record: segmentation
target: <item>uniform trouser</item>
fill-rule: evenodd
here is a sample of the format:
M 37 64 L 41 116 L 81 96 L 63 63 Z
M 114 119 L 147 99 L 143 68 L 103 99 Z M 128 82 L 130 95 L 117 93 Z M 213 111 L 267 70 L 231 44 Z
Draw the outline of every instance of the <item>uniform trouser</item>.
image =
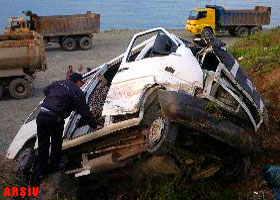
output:
M 36 169 L 36 176 L 39 178 L 44 177 L 47 175 L 48 169 L 48 165 L 49 157 L 50 157 L 50 169 L 55 170 L 59 165 L 61 160 L 62 152 L 62 137 L 64 126 L 64 119 L 51 115 L 46 112 L 41 112 L 38 114 L 36 122 L 37 124 L 38 147 L 38 163 Z M 49 150 L 51 144 L 51 151 L 50 156 L 49 155 Z M 51 138 L 51 143 L 50 141 Z

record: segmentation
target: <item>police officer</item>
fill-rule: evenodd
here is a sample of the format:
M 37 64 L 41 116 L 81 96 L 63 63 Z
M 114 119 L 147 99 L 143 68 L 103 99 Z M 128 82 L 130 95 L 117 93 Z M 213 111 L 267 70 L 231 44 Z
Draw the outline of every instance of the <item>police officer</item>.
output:
M 75 110 L 80 114 L 84 121 L 94 129 L 96 129 L 97 125 L 94 119 L 86 102 L 84 93 L 80 88 L 84 83 L 82 79 L 82 75 L 77 73 L 73 73 L 68 80 L 58 81 L 53 83 L 49 86 L 44 89 L 44 93 L 46 97 L 41 105 L 41 110 L 37 117 L 37 124 L 38 146 L 38 164 L 36 170 L 36 174 L 37 182 L 45 178 L 47 174 L 48 170 L 49 151 L 50 143 L 50 138 L 51 140 L 50 167 L 51 172 L 57 170 L 59 166 L 61 161 L 62 151 L 62 136 L 64 128 L 64 119 L 68 117 L 73 110 Z

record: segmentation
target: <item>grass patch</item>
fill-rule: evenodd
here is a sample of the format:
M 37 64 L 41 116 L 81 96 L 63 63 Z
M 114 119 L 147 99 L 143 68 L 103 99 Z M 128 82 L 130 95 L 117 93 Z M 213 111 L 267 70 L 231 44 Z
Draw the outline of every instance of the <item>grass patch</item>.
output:
M 273 29 L 263 33 L 251 35 L 248 37 L 242 39 L 232 46 L 230 50 L 234 56 L 240 60 L 244 70 L 247 71 L 258 71 L 261 73 L 268 73 L 280 66 L 280 61 L 279 57 L 280 53 L 280 27 L 277 28 Z
M 243 69 L 250 77 L 262 95 L 265 100 L 271 126 L 272 130 L 279 129 L 280 113 L 280 48 L 280 27 L 276 28 L 272 29 L 265 32 L 249 36 L 240 40 L 236 43 L 230 48 L 231 53 L 238 59 L 241 64 Z
M 164 178 L 166 179 L 154 180 L 149 180 L 145 181 L 145 189 L 138 194 L 138 199 L 141 200 L 184 200 L 195 200 L 200 199 L 217 200 L 221 200 L 225 199 L 230 200 L 237 199 L 237 197 L 230 189 L 222 187 L 222 186 L 211 180 L 204 180 L 199 182 L 193 183 L 187 183 L 187 181 L 182 181 L 184 182 L 179 183 L 177 179 L 171 178 Z

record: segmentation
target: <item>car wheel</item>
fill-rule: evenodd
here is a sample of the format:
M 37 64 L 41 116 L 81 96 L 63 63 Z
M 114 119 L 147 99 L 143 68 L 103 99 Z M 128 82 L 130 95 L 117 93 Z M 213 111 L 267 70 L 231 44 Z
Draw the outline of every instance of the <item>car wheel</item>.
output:
M 33 171 L 35 166 L 35 153 L 34 149 L 35 141 L 30 141 L 28 144 L 23 147 L 17 155 L 15 159 L 17 164 L 17 170 L 16 168 L 17 173 L 21 176 L 24 176 L 25 179 L 31 179 L 29 178 L 33 175 Z
M 219 173 L 219 178 L 226 181 L 240 181 L 245 179 L 247 172 L 250 166 L 250 157 L 248 156 L 237 155 L 234 157 L 230 156 L 224 160 L 223 164 L 222 162 L 222 167 Z
M 158 96 L 158 90 L 154 90 L 153 92 L 149 94 L 144 106 L 144 115 L 142 120 L 141 125 L 144 129 L 146 136 L 146 147 L 148 152 L 153 154 L 160 155 L 167 153 L 171 149 L 174 144 L 176 140 L 177 134 L 177 128 L 174 123 L 173 123 L 162 115 L 159 101 Z
M 147 148 L 148 152 L 155 154 L 161 155 L 166 153 L 170 151 L 176 140 L 178 131 L 177 132 L 177 127 L 167 119 L 161 116 L 157 118 L 151 123 L 149 131 L 148 130 L 146 141 L 147 139 Z
M 9 85 L 9 92 L 12 97 L 18 99 L 23 99 L 29 97 L 31 93 L 31 84 L 25 79 L 21 78 L 17 78 L 13 80 L 12 80 Z
M 261 32 L 261 28 L 259 27 L 254 27 L 250 29 L 250 33 L 252 34 L 256 34 Z
M 92 39 L 88 37 L 82 37 L 79 41 L 79 45 L 81 49 L 86 50 L 90 49 L 91 47 L 92 49 Z
M 205 38 L 209 38 L 213 37 L 213 31 L 209 28 L 205 28 L 202 30 L 201 37 Z
M 77 46 L 76 40 L 74 38 L 68 37 L 70 38 L 66 38 L 62 43 L 62 47 L 64 50 L 71 51 L 75 50 Z
M 242 27 L 239 28 L 237 32 L 237 35 L 240 37 L 244 37 L 248 36 L 248 34 L 249 32 L 247 27 L 242 26 Z
M 4 89 L 3 86 L 0 85 L 0 100 L 2 98 L 4 93 Z

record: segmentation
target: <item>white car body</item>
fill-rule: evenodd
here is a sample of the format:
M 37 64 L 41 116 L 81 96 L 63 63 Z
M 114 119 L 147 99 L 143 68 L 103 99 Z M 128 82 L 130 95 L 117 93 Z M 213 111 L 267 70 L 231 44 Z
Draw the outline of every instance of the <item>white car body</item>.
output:
M 180 46 L 175 53 L 170 55 L 161 57 L 149 58 L 129 63 L 122 63 L 120 70 L 124 68 L 129 68 L 125 71 L 117 74 L 114 78 L 107 97 L 103 110 L 103 115 L 117 115 L 121 114 L 134 113 L 139 110 L 140 97 L 145 89 L 155 84 L 161 85 L 168 90 L 181 90 L 192 94 L 197 86 L 198 87 L 203 88 L 203 72 L 198 62 L 193 55 L 190 49 L 184 46 Z M 168 67 L 173 69 L 175 73 L 171 73 L 165 70 Z

